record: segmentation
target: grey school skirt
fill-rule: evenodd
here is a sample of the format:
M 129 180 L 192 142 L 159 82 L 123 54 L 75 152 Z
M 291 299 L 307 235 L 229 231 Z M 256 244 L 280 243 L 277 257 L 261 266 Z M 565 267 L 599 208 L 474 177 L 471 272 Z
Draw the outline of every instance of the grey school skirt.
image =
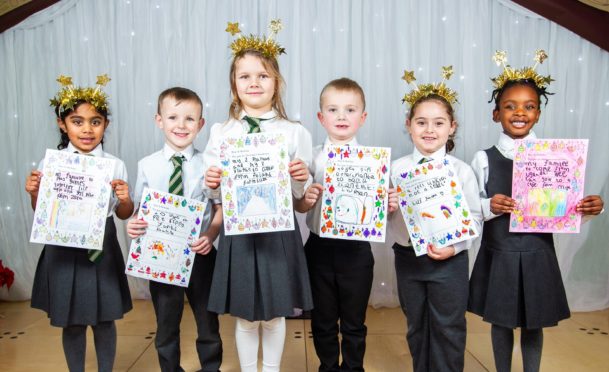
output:
M 221 231 L 209 302 L 208 310 L 221 314 L 229 313 L 234 316 L 251 321 L 266 320 L 293 315 L 295 309 L 312 310 L 313 304 L 308 273 L 301 235 L 295 218 L 295 230 L 279 232 L 226 236 L 223 228 Z
M 31 306 L 47 312 L 51 325 L 61 327 L 73 325 L 95 325 L 101 322 L 119 319 L 132 308 L 131 298 L 126 276 L 123 256 L 116 235 L 116 228 L 112 217 L 108 217 L 106 221 L 103 249 L 103 256 L 98 264 L 89 261 L 86 249 L 74 248 L 50 245 L 45 245 L 38 262 L 33 285 L 31 301 Z

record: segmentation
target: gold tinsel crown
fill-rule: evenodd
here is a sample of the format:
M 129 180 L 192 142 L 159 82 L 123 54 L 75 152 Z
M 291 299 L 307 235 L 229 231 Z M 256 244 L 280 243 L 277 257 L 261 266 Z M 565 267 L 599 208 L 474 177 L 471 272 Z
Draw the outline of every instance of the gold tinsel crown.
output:
M 507 60 L 507 52 L 500 50 L 496 51 L 492 58 L 495 63 L 499 66 L 503 65 L 503 72 L 496 77 L 491 79 L 496 90 L 501 90 L 506 83 L 510 81 L 525 80 L 531 80 L 540 89 L 544 90 L 553 80 L 550 75 L 546 76 L 543 76 L 536 72 L 535 70 L 538 65 L 543 63 L 548 56 L 544 50 L 539 49 L 536 50 L 534 59 L 535 63 L 532 67 L 524 67 L 520 69 L 515 69 L 506 64 Z
M 108 95 L 99 88 L 106 85 L 111 80 L 106 74 L 97 76 L 96 87 L 78 87 L 73 85 L 71 76 L 60 75 L 56 80 L 62 87 L 56 95 L 56 96 L 50 99 L 50 106 L 59 108 L 59 113 L 61 113 L 71 109 L 79 102 L 83 101 L 91 104 L 98 110 L 108 111 Z
M 411 107 L 420 99 L 433 94 L 443 97 L 446 101 L 452 105 L 457 102 L 457 93 L 445 85 L 445 81 L 449 80 L 453 73 L 452 64 L 451 66 L 442 66 L 442 74 L 443 80 L 438 83 L 433 83 L 417 85 L 414 81 L 415 81 L 414 71 L 405 70 L 402 79 L 406 81 L 408 84 L 412 84 L 415 88 L 411 92 L 406 94 L 402 100 L 402 102 L 408 103 Z
M 238 56 L 247 50 L 256 50 L 268 58 L 272 58 L 274 59 L 281 54 L 285 54 L 285 49 L 278 44 L 274 39 L 275 36 L 283 27 L 281 20 L 275 19 L 270 22 L 269 28 L 271 32 L 269 36 L 259 36 L 251 34 L 248 36 L 242 35 L 235 39 L 230 45 L 233 55 L 234 56 Z M 228 25 L 225 31 L 230 33 L 233 37 L 236 34 L 241 33 L 238 22 L 228 22 Z

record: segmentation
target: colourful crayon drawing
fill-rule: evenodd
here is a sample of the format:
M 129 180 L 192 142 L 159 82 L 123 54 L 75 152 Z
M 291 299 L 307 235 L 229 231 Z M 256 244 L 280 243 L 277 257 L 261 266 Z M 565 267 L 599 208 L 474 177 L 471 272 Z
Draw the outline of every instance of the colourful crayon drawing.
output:
M 83 232 L 88 232 L 93 210 L 93 205 L 89 203 L 79 202 L 69 203 L 64 200 L 54 200 L 52 206 L 49 225 L 53 228 L 60 230 L 69 230 Z
M 565 190 L 549 189 L 535 188 L 529 190 L 527 200 L 527 216 L 552 217 L 562 217 L 566 214 L 567 206 L 567 193 Z
M 372 218 L 373 204 L 373 200 L 370 196 L 360 197 L 349 195 L 339 195 L 336 199 L 336 223 L 354 224 L 358 224 L 362 225 L 370 223 Z
M 142 195 L 138 217 L 149 223 L 145 234 L 132 241 L 125 270 L 126 274 L 163 283 L 186 287 L 189 283 L 195 253 L 190 249 L 190 245 L 200 234 L 203 223 L 202 218 L 207 206 L 207 198 L 203 201 L 191 199 L 161 191 L 145 188 Z
M 516 201 L 516 207 L 510 217 L 510 232 L 579 233 L 581 221 L 581 214 L 576 211 L 577 204 L 583 197 L 588 140 L 584 139 L 525 139 L 515 141 L 515 146 L 511 197 Z
M 319 233 L 322 237 L 379 242 L 384 242 L 386 229 L 389 176 L 389 165 L 392 149 L 383 147 L 347 146 L 332 146 L 326 149 L 327 156 L 323 182 L 324 190 L 321 200 L 320 222 Z
M 407 227 L 410 240 L 417 256 L 425 255 L 430 245 L 440 248 L 476 237 L 478 233 L 471 218 L 469 209 L 461 188 L 456 177 L 455 172 L 449 160 L 447 158 L 416 165 L 406 172 L 393 176 L 399 198 L 399 205 Z
M 35 243 L 50 244 L 76 248 L 101 250 L 103 241 L 109 201 L 113 189 L 109 185 L 113 175 L 115 160 L 109 158 L 86 156 L 65 151 L 49 150 L 46 153 L 39 194 L 31 232 L 30 241 Z
M 241 186 L 236 188 L 237 194 L 237 209 L 239 214 L 244 217 L 277 214 L 276 197 L 276 188 L 274 184 L 262 184 L 264 185 Z

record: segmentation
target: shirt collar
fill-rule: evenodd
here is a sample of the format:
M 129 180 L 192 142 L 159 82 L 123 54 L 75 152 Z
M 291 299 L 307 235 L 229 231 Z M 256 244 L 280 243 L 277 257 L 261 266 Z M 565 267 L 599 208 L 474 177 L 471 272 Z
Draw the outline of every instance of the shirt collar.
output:
M 423 155 L 415 146 L 413 152 L 413 158 L 412 158 L 415 163 L 419 163 L 423 158 L 427 159 L 427 161 L 436 160 L 444 158 L 446 154 L 446 150 L 445 146 L 443 146 L 438 150 L 432 154 L 430 155 Z
M 104 157 L 104 155 L 103 148 L 101 143 L 96 146 L 93 150 L 88 153 L 84 153 L 80 151 L 70 142 L 67 147 L 66 150 L 73 153 L 76 152 L 82 154 L 84 154 L 99 157 Z
M 185 149 L 181 151 L 176 151 L 170 147 L 167 143 L 165 143 L 163 149 L 163 155 L 164 159 L 168 161 L 177 153 L 181 154 L 185 157 L 187 161 L 191 160 L 194 154 L 194 147 L 192 144 L 190 145 Z
M 359 144 L 356 137 L 353 137 L 350 141 L 340 146 L 359 146 Z M 329 137 L 326 137 L 326 139 L 324 143 L 324 148 L 326 148 L 330 146 L 334 146 Z
M 277 115 L 276 111 L 274 110 L 270 110 L 264 114 L 258 117 L 258 118 L 263 119 L 272 119 L 276 117 Z M 239 119 L 242 120 L 243 120 L 244 116 L 248 115 L 246 111 L 244 110 L 242 110 L 239 115 Z
M 510 154 L 513 152 L 514 146 L 514 139 L 510 137 L 506 134 L 503 132 L 501 132 L 497 146 L 499 150 L 503 153 L 507 153 Z M 523 139 L 537 139 L 536 135 L 533 130 L 529 132 L 529 134 Z

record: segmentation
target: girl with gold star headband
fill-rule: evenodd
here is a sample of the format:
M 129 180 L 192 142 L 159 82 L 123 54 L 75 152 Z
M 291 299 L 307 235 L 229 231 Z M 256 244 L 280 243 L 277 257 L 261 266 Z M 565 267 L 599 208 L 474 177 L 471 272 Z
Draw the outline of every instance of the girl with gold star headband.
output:
M 109 124 L 107 95 L 100 89 L 110 80 L 106 75 L 98 76 L 96 87 L 77 87 L 73 85 L 71 77 L 61 75 L 57 80 L 63 86 L 51 102 L 56 114 L 56 119 L 61 135 L 58 150 L 115 159 L 114 175 L 110 185 L 114 191 L 108 207 L 102 251 L 50 245 L 45 245 L 38 262 L 32 290 L 31 307 L 46 311 L 52 326 L 62 327 L 62 343 L 69 371 L 85 371 L 86 327 L 92 326 L 99 371 L 112 371 L 116 350 L 117 339 L 115 321 L 132 308 L 131 298 L 127 281 L 123 256 L 117 238 L 113 215 L 123 219 L 130 217 L 133 210 L 133 203 L 130 195 L 125 164 L 119 159 L 104 151 L 102 146 L 105 130 Z M 30 194 L 32 208 L 36 209 L 44 161 L 27 177 L 25 189 Z
M 241 371 L 257 371 L 260 327 L 262 329 L 263 371 L 279 371 L 286 332 L 285 317 L 293 314 L 295 308 L 309 310 L 313 305 L 302 241 L 296 219 L 296 225 L 295 230 L 243 235 L 226 235 L 223 228 L 219 238 L 219 245 L 209 302 L 209 309 L 220 314 L 228 313 L 236 317 L 235 336 Z M 218 155 L 224 136 L 241 136 L 249 133 L 270 132 L 282 133 L 287 140 L 293 199 L 303 199 L 305 185 L 309 177 L 308 167 L 312 157 L 312 142 L 310 133 L 301 124 L 288 120 L 281 97 L 283 81 L 276 58 L 285 51 L 273 38 L 282 27 L 280 20 L 273 20 L 270 26 L 271 36 L 240 36 L 230 45 L 233 55 L 229 78 L 233 100 L 229 109 L 229 118 L 226 122 L 214 124 L 211 129 L 209 141 L 204 154 L 207 169 L 205 178 L 206 186 L 214 191 L 218 190 L 222 179 L 221 162 Z M 229 23 L 226 31 L 234 35 L 240 32 L 238 23 Z
M 536 139 L 533 129 L 541 114 L 541 97 L 548 98 L 546 89 L 553 79 L 549 76 L 542 76 L 534 69 L 548 57 L 542 49 L 535 52 L 534 66 L 515 69 L 506 64 L 507 60 L 505 51 L 497 51 L 492 58 L 504 71 L 492 80 L 495 89 L 489 102 L 494 100 L 493 121 L 500 123 L 502 130 L 498 143 L 493 147 L 475 154 L 472 164 L 480 190 L 480 201 L 485 222 L 480 248 L 471 276 L 468 310 L 483 317 L 484 321 L 491 322 L 491 338 L 496 369 L 500 372 L 510 371 L 514 346 L 514 328 L 521 328 L 520 341 L 524 371 L 539 372 L 543 342 L 543 327 L 556 326 L 559 321 L 569 317 L 570 313 L 557 259 L 552 233 L 509 233 L 510 215 L 515 206 L 515 200 L 511 198 L 515 139 Z M 596 194 L 584 198 L 576 208 L 579 213 L 590 216 L 599 214 L 603 207 L 603 200 Z
M 427 244 L 427 254 L 417 256 L 409 237 L 409 228 L 414 229 L 414 222 L 407 225 L 401 212 L 390 216 L 389 227 L 397 242 L 393 245 L 398 293 L 401 306 L 408 320 L 407 339 L 415 372 L 438 371 L 462 371 L 464 367 L 466 328 L 465 316 L 468 292 L 468 250 L 472 240 L 461 241 L 439 249 L 433 244 Z M 403 79 L 415 88 L 402 98 L 410 107 L 406 122 L 406 126 L 414 145 L 413 152 L 393 162 L 391 166 L 392 179 L 400 179 L 401 175 L 412 174 L 421 169 L 427 170 L 442 164 L 452 164 L 470 210 L 468 223 L 480 230 L 481 217 L 477 183 L 472 169 L 464 162 L 448 154 L 454 147 L 454 135 L 457 128 L 453 106 L 457 101 L 457 93 L 444 84 L 453 74 L 452 66 L 442 67 L 442 82 L 416 85 L 414 71 L 405 71 Z M 437 229 L 446 229 L 453 205 L 448 204 L 442 209 L 438 204 L 437 213 L 422 213 L 420 219 L 433 219 Z M 445 239 L 452 239 L 455 234 L 450 230 Z M 404 196 L 400 196 L 400 202 L 405 203 Z M 410 192 L 405 189 L 402 193 L 406 195 Z

